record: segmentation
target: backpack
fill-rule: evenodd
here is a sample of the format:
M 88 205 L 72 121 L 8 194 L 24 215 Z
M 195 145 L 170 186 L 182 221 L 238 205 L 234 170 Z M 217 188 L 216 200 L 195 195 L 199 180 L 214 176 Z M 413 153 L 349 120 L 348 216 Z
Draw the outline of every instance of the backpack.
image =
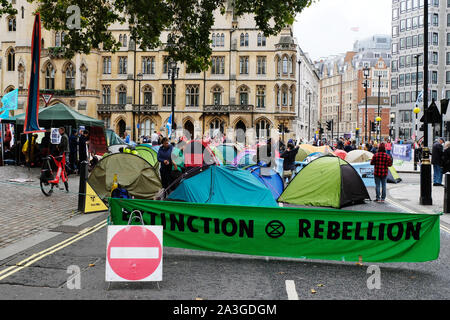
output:
M 113 198 L 130 199 L 131 199 L 131 197 L 126 189 L 119 187 L 112 191 L 111 196 Z

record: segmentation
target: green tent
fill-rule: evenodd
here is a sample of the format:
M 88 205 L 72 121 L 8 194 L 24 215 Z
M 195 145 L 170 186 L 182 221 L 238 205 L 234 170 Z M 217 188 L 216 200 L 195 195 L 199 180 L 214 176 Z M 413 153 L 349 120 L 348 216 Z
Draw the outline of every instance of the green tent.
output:
M 106 137 L 107 141 L 107 145 L 108 147 L 114 145 L 126 145 L 125 141 L 118 136 L 114 131 L 110 129 L 106 129 L 105 132 Z
M 44 108 L 40 108 L 38 116 L 39 126 L 46 128 L 53 128 L 63 126 L 71 126 L 74 128 L 78 128 L 79 126 L 100 127 L 104 128 L 104 121 L 92 118 L 77 112 L 71 108 L 61 103 L 59 103 L 52 106 Z M 25 117 L 25 113 L 16 116 L 7 118 L 1 121 L 6 122 L 11 122 L 17 125 L 24 125 Z
M 308 157 L 309 153 L 305 150 L 301 148 L 299 148 L 299 149 L 296 156 L 295 161 L 298 162 L 302 162 Z
M 117 174 L 119 185 L 127 190 L 129 194 L 137 199 L 153 199 L 162 188 L 162 185 L 157 170 L 146 161 L 142 157 L 128 153 L 117 153 L 106 156 L 100 160 L 92 171 L 88 179 L 88 183 L 99 196 L 104 199 L 110 196 L 113 183 L 114 175 Z
M 364 202 L 365 199 L 371 199 L 360 176 L 354 168 L 347 162 L 338 157 L 332 156 L 323 156 L 311 162 L 302 169 L 289 184 L 278 200 L 280 202 L 299 205 L 322 207 L 328 207 L 341 208 L 345 206 Z
M 387 182 L 390 183 L 394 183 L 396 184 L 401 182 L 402 180 L 399 175 L 395 168 L 392 166 L 387 169 L 389 169 L 388 171 Z
M 159 170 L 159 163 L 157 159 L 157 152 L 155 151 L 151 148 L 144 145 L 139 145 L 135 147 L 136 152 L 137 150 L 138 155 L 145 159 L 146 161 Z

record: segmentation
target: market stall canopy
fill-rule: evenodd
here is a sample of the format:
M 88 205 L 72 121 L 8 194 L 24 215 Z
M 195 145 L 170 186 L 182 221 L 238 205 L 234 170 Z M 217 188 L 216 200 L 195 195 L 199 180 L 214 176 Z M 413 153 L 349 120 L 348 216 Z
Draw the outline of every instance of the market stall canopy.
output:
M 77 112 L 71 108 L 61 103 L 59 103 L 52 106 L 44 108 L 40 108 L 39 115 L 39 127 L 49 128 L 63 126 L 71 126 L 75 128 L 82 126 L 93 126 L 104 127 L 104 121 L 92 118 Z M 16 116 L 7 118 L 1 121 L 8 123 L 14 123 L 17 125 L 23 125 L 25 120 L 25 113 Z

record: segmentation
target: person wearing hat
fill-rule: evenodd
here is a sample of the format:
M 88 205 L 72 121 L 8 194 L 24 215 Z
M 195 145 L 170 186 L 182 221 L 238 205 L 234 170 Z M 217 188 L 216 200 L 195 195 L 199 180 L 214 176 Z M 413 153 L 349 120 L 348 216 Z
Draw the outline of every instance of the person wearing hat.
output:
M 393 162 L 392 157 L 386 154 L 385 144 L 381 143 L 376 154 L 373 157 L 371 161 L 371 165 L 374 165 L 374 176 L 376 188 L 376 198 L 375 202 L 384 202 L 386 197 L 386 184 L 388 172 L 388 168 L 392 166 Z M 380 185 L 382 190 L 380 195 Z
M 289 180 L 292 178 L 293 173 L 295 170 L 295 159 L 299 149 L 299 146 L 295 147 L 292 140 L 289 140 L 286 151 L 283 152 L 280 157 L 284 159 L 283 164 L 283 176 Z

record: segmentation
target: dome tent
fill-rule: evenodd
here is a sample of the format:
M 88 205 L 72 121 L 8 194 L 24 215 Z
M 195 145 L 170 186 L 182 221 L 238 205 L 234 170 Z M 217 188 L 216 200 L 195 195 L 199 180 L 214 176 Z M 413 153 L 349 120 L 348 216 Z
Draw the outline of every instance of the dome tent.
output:
M 157 170 L 144 159 L 140 156 L 129 153 L 116 153 L 106 156 L 100 160 L 92 171 L 88 179 L 88 183 L 99 196 L 103 199 L 110 196 L 111 190 L 113 183 L 114 175 L 117 174 L 119 185 L 127 190 L 129 194 L 137 199 L 153 199 L 162 187 L 161 181 Z
M 177 188 L 166 197 L 166 200 L 183 201 L 194 203 L 200 203 L 219 204 L 257 206 L 270 207 L 279 207 L 268 188 L 248 171 L 230 166 L 212 166 L 197 168 L 182 176 Z
M 276 201 L 284 190 L 284 184 L 283 179 L 276 171 L 271 168 L 267 167 L 263 167 L 256 165 L 247 167 L 243 169 L 247 170 L 267 187 L 271 192 Z
M 311 162 L 302 169 L 288 185 L 278 200 L 280 202 L 299 205 L 340 208 L 357 203 L 362 203 L 366 199 L 371 199 L 360 176 L 350 164 L 344 160 L 334 156 L 323 156 Z

